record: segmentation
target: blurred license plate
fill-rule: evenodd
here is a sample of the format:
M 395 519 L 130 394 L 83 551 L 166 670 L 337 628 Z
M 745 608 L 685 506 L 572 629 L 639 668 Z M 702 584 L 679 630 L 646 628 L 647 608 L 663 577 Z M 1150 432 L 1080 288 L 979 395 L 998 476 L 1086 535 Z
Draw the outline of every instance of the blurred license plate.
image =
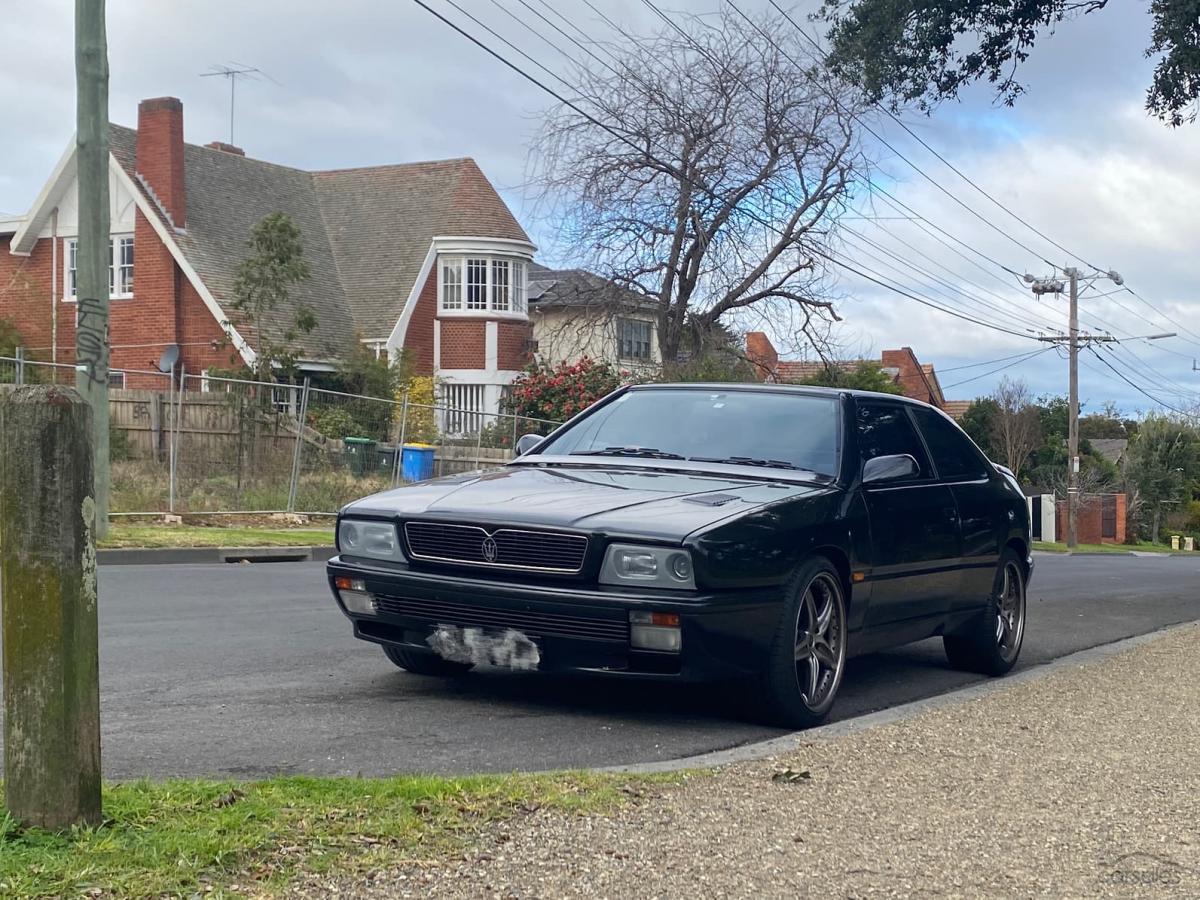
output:
M 448 625 L 439 625 L 427 639 L 429 646 L 441 657 L 450 661 L 525 670 L 536 670 L 540 661 L 540 651 L 536 643 L 526 635 L 513 629 L 498 630 Z

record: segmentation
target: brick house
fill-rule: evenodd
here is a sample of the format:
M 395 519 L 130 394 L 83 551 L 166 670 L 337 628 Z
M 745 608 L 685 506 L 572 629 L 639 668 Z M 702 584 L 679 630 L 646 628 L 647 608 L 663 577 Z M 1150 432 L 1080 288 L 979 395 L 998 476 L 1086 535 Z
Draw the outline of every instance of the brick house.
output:
M 110 343 L 114 385 L 140 387 L 139 377 L 123 370 L 153 370 L 165 347 L 178 345 L 181 363 L 193 374 L 254 360 L 259 336 L 227 311 L 236 269 L 252 227 L 268 213 L 284 212 L 299 226 L 312 277 L 293 291 L 290 309 L 280 309 L 277 327 L 282 332 L 302 304 L 316 314 L 317 328 L 298 339 L 302 370 L 329 373 L 358 341 L 381 355 L 408 351 L 418 373 L 439 378 L 445 401 L 479 412 L 496 412 L 502 391 L 526 362 L 530 339 L 525 285 L 535 246 L 475 162 L 469 158 L 328 171 L 304 171 L 246 157 L 241 149 L 217 141 L 202 147 L 184 142 L 183 106 L 176 98 L 157 98 L 139 104 L 137 129 L 110 126 L 111 282 Z M 0 220 L 0 317 L 14 322 L 33 359 L 72 364 L 75 339 L 74 249 L 77 226 L 76 158 L 73 142 L 24 216 Z
M 933 365 L 921 363 L 911 348 L 904 347 L 896 350 L 883 350 L 879 359 L 837 361 L 830 364 L 838 368 L 853 369 L 864 363 L 875 365 L 892 380 L 904 396 L 944 409 L 949 401 L 945 398 Z M 761 332 L 749 332 L 746 337 L 747 356 L 758 372 L 760 380 L 784 383 L 798 382 L 820 374 L 828 365 L 823 362 L 781 360 L 767 335 Z
M 661 367 L 661 354 L 657 337 L 657 307 L 654 303 L 595 274 L 581 269 L 553 270 L 535 263 L 529 268 L 528 305 L 537 355 L 547 363 L 571 362 L 585 356 L 608 363 L 617 368 L 639 373 L 655 372 Z

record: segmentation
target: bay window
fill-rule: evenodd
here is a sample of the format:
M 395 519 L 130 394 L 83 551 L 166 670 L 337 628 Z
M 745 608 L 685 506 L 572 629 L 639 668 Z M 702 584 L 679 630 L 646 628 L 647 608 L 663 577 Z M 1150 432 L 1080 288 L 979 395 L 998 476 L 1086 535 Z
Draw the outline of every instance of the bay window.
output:
M 484 313 L 488 312 L 526 314 L 526 261 L 507 257 L 479 255 L 442 258 L 439 267 L 439 309 L 444 312 Z
M 109 256 L 108 279 L 110 299 L 125 299 L 133 296 L 134 265 L 134 238 L 130 236 L 117 236 L 109 239 Z M 77 269 L 78 241 L 74 238 L 66 239 L 64 286 L 64 299 L 71 300 L 77 298 Z

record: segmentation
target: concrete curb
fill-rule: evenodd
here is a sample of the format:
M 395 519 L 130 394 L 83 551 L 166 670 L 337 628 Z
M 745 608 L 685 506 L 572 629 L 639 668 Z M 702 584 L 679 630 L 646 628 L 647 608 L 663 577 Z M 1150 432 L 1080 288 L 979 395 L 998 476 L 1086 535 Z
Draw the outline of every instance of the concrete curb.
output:
M 1200 625 L 1200 619 L 1171 626 L 1155 631 L 1083 650 L 1017 672 L 1006 677 L 977 682 L 956 690 L 808 730 L 793 733 L 720 751 L 715 751 L 688 757 L 658 762 L 597 768 L 593 771 L 639 774 L 663 773 L 689 769 L 709 768 L 762 759 L 794 751 L 803 744 L 836 738 L 908 719 L 929 710 L 970 701 L 1013 686 L 1045 678 L 1062 669 L 1098 663 L 1114 655 L 1164 637 L 1172 633 Z
M 222 548 L 218 547 L 184 548 L 102 549 L 97 551 L 97 562 L 101 565 L 207 564 L 212 563 L 325 561 L 337 554 L 334 547 L 310 547 L 276 547 Z

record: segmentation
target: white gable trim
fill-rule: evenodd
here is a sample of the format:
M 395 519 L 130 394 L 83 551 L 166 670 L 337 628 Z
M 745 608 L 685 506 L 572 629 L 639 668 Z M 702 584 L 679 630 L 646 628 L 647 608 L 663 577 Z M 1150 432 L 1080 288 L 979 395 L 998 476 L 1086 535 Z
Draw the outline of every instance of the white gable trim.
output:
M 400 316 L 386 342 L 390 357 L 399 354 L 404 346 L 408 327 L 419 301 L 419 296 L 432 272 L 437 256 L 437 249 L 436 244 L 431 244 L 418 275 L 403 308 Z
M 74 135 L 52 173 L 49 179 L 40 191 L 22 225 L 14 235 L 9 249 L 12 255 L 29 256 L 32 252 L 42 229 L 52 210 L 58 203 L 65 188 L 75 178 L 77 170 L 76 159 L 77 144 Z
M 114 158 L 110 154 L 110 166 L 134 197 L 137 205 L 159 238 L 171 253 L 173 258 L 219 324 L 225 331 L 247 365 L 254 365 L 257 354 L 245 339 L 238 333 L 217 301 L 185 256 L 175 240 L 174 235 L 163 223 L 157 211 L 140 188 Z
M 532 242 L 503 238 L 491 238 L 464 236 L 436 236 L 432 238 L 435 251 L 443 253 L 510 253 L 531 259 L 537 248 Z

